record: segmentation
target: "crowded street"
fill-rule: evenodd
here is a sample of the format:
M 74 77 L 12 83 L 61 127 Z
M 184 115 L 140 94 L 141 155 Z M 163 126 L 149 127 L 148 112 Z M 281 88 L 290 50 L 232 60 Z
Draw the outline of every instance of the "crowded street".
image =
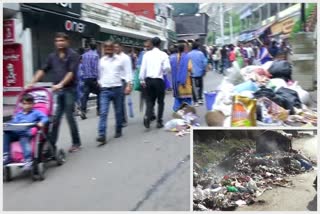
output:
M 11 3 L 3 5 L 3 151 L 3 210 L 8 211 L 199 211 L 262 210 L 315 210 L 317 197 L 317 162 L 316 145 L 318 120 L 317 23 L 317 3 L 130 3 Z M 298 203 L 277 203 L 291 193 L 297 197 L 305 197 Z M 213 136 L 197 134 L 205 130 L 212 131 Z M 275 187 L 292 187 L 292 192 Z M 311 131 L 306 136 L 302 130 Z
M 129 118 L 128 125 L 124 131 L 123 138 L 111 140 L 104 148 L 97 148 L 95 140 L 95 133 L 89 130 L 96 128 L 98 118 L 95 113 L 95 100 L 90 100 L 89 107 L 88 119 L 84 120 L 78 119 L 83 146 L 82 150 L 78 153 L 67 155 L 66 162 L 63 166 L 58 167 L 50 163 L 46 173 L 46 180 L 40 183 L 31 181 L 29 174 L 23 173 L 19 169 L 15 170 L 14 181 L 3 184 L 4 200 L 4 210 L 8 211 L 13 210 L 21 211 L 38 210 L 50 210 L 54 211 L 65 210 L 84 211 L 88 210 L 99 211 L 108 210 L 112 211 L 135 210 L 190 210 L 190 144 L 189 135 L 177 137 L 174 133 L 159 129 L 146 130 L 142 123 L 143 114 L 139 110 L 139 93 L 132 93 L 134 112 L 134 118 Z M 57 147 L 67 150 L 71 140 L 69 136 L 67 124 L 64 118 Z M 209 84 L 213 82 L 217 85 L 224 76 L 208 71 L 204 83 L 205 90 L 212 90 L 216 88 Z M 165 121 L 172 119 L 172 112 L 171 107 L 173 103 L 172 92 L 167 92 L 165 100 L 166 110 L 164 116 Z M 201 124 L 205 124 L 204 116 L 206 111 L 205 106 L 199 106 L 196 110 L 202 119 Z M 115 120 L 112 107 L 109 124 L 113 128 Z M 42 193 L 47 197 L 37 197 Z M 26 198 L 25 195 L 31 196 Z

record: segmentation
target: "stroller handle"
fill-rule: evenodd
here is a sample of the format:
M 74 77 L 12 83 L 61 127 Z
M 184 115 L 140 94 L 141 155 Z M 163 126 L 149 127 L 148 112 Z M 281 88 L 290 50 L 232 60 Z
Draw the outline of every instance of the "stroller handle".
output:
M 23 131 L 37 126 L 37 123 L 3 123 L 3 130 L 6 131 Z

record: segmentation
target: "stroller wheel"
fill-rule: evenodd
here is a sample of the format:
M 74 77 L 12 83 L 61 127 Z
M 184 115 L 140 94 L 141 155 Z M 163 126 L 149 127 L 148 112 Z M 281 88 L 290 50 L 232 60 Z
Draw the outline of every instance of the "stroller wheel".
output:
M 8 182 L 12 180 L 11 171 L 10 167 L 6 166 L 4 166 L 3 169 L 3 177 L 5 182 Z
M 60 149 L 57 154 L 56 158 L 57 164 L 58 166 L 63 165 L 66 160 L 66 156 L 64 150 L 62 149 Z
M 45 163 L 42 162 L 38 163 L 38 170 L 39 180 L 44 180 L 45 178 L 44 174 L 45 172 L 44 164 Z
M 34 181 L 39 180 L 41 181 L 45 179 L 44 173 L 45 171 L 44 167 L 44 163 L 42 162 L 38 163 L 34 162 L 33 168 L 31 172 L 32 172 L 32 178 Z

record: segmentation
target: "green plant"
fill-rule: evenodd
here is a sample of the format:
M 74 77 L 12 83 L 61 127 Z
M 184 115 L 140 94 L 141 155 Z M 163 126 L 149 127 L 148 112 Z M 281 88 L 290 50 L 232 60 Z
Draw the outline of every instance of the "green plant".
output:
M 309 18 L 312 12 L 316 6 L 316 3 L 309 3 L 307 8 L 305 8 L 305 12 L 306 20 Z M 294 25 L 292 31 L 290 35 L 290 37 L 294 37 L 294 33 L 295 34 L 301 31 L 301 20 L 299 19 Z

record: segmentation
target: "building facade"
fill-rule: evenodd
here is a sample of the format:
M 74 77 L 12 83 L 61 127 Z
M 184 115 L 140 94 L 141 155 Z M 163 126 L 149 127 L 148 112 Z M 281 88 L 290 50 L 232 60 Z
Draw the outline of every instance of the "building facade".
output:
M 143 48 L 143 44 L 144 40 L 152 38 L 157 35 L 162 41 L 164 46 L 168 45 L 167 44 L 165 25 L 160 25 L 156 20 L 141 16 L 127 10 L 119 8 L 109 4 L 97 3 L 89 3 L 91 4 L 83 3 L 82 6 L 82 20 L 89 22 L 93 22 L 100 26 L 99 38 L 97 39 L 98 45 L 107 40 L 112 40 L 121 42 L 125 47 L 125 51 L 128 52 L 132 50 L 140 50 Z
M 239 11 L 240 18 L 241 22 L 241 32 L 239 35 L 239 40 L 241 41 L 250 40 L 261 35 L 266 32 L 263 39 L 267 40 L 271 40 L 273 39 L 277 40 L 284 39 L 288 38 L 296 21 L 300 18 L 300 4 L 294 3 L 265 3 L 261 4 L 248 4 L 244 5 Z

